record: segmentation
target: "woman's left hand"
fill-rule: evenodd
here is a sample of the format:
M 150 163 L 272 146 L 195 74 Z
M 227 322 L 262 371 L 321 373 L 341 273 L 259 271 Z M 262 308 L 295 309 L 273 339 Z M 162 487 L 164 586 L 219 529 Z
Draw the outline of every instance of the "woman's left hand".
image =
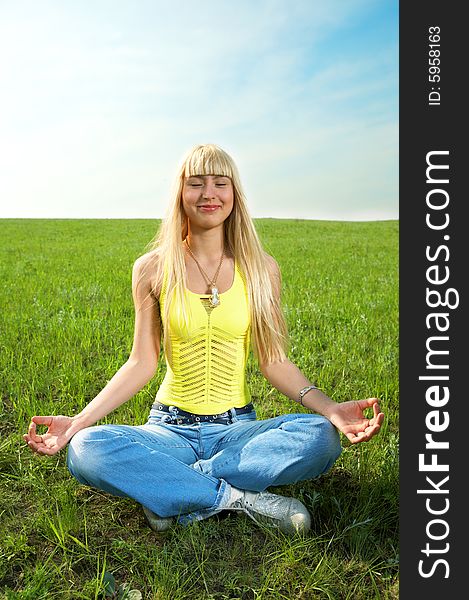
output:
M 327 416 L 332 423 L 345 435 L 352 444 L 354 444 L 368 440 L 378 433 L 384 420 L 384 413 L 380 412 L 379 402 L 377 398 L 371 398 L 362 400 L 337 403 Z M 369 418 L 365 417 L 364 411 L 368 408 L 373 408 L 373 417 Z

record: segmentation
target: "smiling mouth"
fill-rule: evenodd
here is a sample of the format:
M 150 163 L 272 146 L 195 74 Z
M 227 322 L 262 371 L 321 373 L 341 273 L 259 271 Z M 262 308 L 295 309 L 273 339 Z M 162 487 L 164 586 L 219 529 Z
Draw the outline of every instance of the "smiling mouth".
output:
M 211 212 L 213 212 L 218 209 L 221 208 L 219 205 L 200 205 L 197 207 L 204 211 Z

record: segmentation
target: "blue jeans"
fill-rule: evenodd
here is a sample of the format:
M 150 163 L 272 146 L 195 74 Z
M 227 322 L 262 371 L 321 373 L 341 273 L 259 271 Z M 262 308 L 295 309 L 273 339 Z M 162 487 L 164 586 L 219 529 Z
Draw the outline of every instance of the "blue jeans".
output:
M 191 425 L 176 425 L 167 423 L 161 414 L 152 410 L 147 423 L 141 426 L 111 425 L 92 426 L 79 431 L 70 441 L 67 458 L 68 467 L 73 476 L 81 483 L 95 487 L 115 495 L 130 497 L 162 517 L 177 516 L 179 522 L 185 524 L 206 518 L 221 511 L 228 505 L 232 486 L 243 490 L 262 491 L 271 486 L 283 485 L 314 478 L 328 471 L 341 453 L 340 439 L 337 430 L 326 418 L 315 414 L 288 414 L 264 420 L 257 420 L 255 411 L 233 417 L 233 422 L 229 424 L 204 423 Z

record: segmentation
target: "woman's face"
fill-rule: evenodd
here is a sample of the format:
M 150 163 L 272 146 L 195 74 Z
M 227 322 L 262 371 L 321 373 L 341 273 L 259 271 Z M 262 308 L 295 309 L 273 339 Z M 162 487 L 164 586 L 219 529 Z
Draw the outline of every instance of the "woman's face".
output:
M 230 178 L 225 176 L 211 175 L 198 175 L 185 178 L 182 194 L 182 202 L 184 211 L 192 226 L 196 226 L 206 229 L 210 229 L 223 223 L 232 211 L 234 202 L 234 194 L 232 182 Z

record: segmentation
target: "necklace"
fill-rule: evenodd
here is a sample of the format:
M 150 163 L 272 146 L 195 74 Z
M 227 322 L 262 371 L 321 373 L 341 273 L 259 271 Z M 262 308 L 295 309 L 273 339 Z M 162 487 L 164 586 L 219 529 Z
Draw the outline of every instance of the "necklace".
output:
M 210 304 L 213 308 L 220 304 L 219 292 L 216 286 L 216 281 L 219 274 L 224 257 L 224 250 L 223 250 L 217 270 L 213 277 L 214 278 L 210 278 L 204 270 L 190 248 L 187 238 L 185 238 L 185 242 L 189 252 L 191 256 L 194 260 L 198 267 L 200 272 L 206 281 L 209 288 L 211 289 Z

